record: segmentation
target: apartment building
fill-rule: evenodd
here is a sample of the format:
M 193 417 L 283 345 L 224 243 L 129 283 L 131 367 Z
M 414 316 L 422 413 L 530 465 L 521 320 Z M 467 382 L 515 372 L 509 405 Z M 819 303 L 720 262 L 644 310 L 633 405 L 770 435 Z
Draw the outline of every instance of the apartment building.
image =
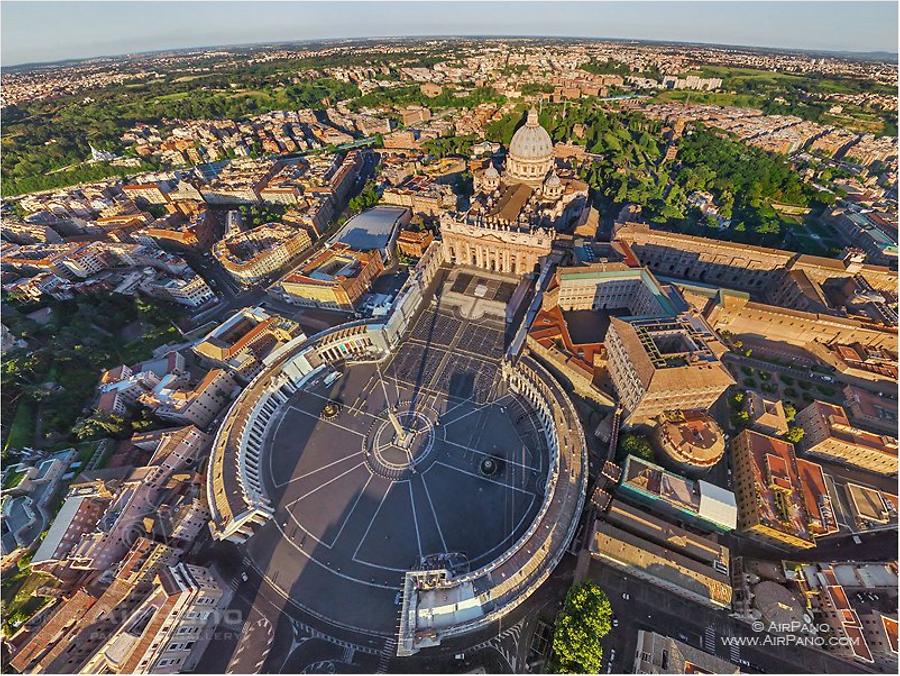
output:
M 367 292 L 372 282 L 383 270 L 382 258 L 378 250 L 365 252 L 352 249 L 348 244 L 338 243 L 323 250 L 300 269 L 286 276 L 281 283 L 282 288 L 292 301 L 299 304 L 347 310 L 352 310 L 361 296 Z
M 311 245 L 310 235 L 303 229 L 296 229 L 283 224 L 268 223 L 246 231 L 241 231 L 228 235 L 214 245 L 212 252 L 224 269 L 241 284 L 248 285 L 256 283 L 288 263 L 296 256 Z
M 181 673 L 193 671 L 209 642 L 218 619 L 217 612 L 228 598 L 222 585 L 209 568 L 183 563 L 161 569 L 155 580 L 153 590 L 109 636 L 84 666 L 82 671 L 100 673 Z
M 838 528 L 822 469 L 818 464 L 796 457 L 793 445 L 778 438 L 764 435 L 752 430 L 744 430 L 733 439 L 731 453 L 734 487 L 738 508 L 738 530 L 769 544 L 788 549 L 807 549 L 815 546 L 815 538 L 838 533 Z
M 179 304 L 192 308 L 200 307 L 215 300 L 217 296 L 200 275 L 194 275 L 191 279 L 176 278 L 168 279 L 158 287 L 169 299 Z
M 757 431 L 770 436 L 781 436 L 787 432 L 788 425 L 782 401 L 767 399 L 753 389 L 746 393 L 745 408 L 748 414 L 752 427 Z
M 122 187 L 123 193 L 133 201 L 139 204 L 161 205 L 168 203 L 168 185 L 161 182 L 149 182 L 145 183 L 129 184 Z
M 82 588 L 58 604 L 55 612 L 26 639 L 10 660 L 10 665 L 20 673 L 35 671 L 62 673 L 75 673 L 81 671 L 93 654 L 117 629 L 122 621 L 149 593 L 153 580 L 159 571 L 177 561 L 177 551 L 172 548 L 139 536 L 122 561 L 112 582 L 99 594 Z
M 898 446 L 896 438 L 869 432 L 852 425 L 842 406 L 820 401 L 815 401 L 797 414 L 796 421 L 805 431 L 801 446 L 802 450 L 811 455 L 830 461 L 862 468 L 869 471 L 887 475 L 896 475 L 898 470 Z
M 209 370 L 194 386 L 178 386 L 172 378 L 163 378 L 151 392 L 143 394 L 138 399 L 139 403 L 152 409 L 159 418 L 175 424 L 194 425 L 200 428 L 205 428 L 230 400 L 235 387 L 235 382 L 232 375 L 223 369 Z
M 204 337 L 193 349 L 196 354 L 211 364 L 231 369 L 246 377 L 254 375 L 266 355 L 297 337 L 303 335 L 297 323 L 278 315 L 270 315 L 260 307 L 243 309 L 238 311 Z
M 81 540 L 82 536 L 95 528 L 111 502 L 111 496 L 102 494 L 95 485 L 72 489 L 55 517 L 41 543 L 31 560 L 32 569 L 48 573 L 55 563 L 65 559 L 74 546 Z
M 137 529 L 142 530 L 143 517 L 156 511 L 162 501 L 165 487 L 176 473 L 189 472 L 199 466 L 211 440 L 209 435 L 191 426 L 181 428 L 156 431 L 133 437 L 132 444 L 152 454 L 147 465 L 134 469 L 122 479 L 96 528 L 87 532 L 69 552 L 68 559 L 72 568 L 84 570 L 106 570 L 121 559 Z
M 432 233 L 428 231 L 422 231 L 416 232 L 408 230 L 402 230 L 398 236 L 397 241 L 398 249 L 401 254 L 413 258 L 421 258 L 430 244 L 434 241 L 434 237 Z
M 898 402 L 888 397 L 878 396 L 870 391 L 851 385 L 847 385 L 842 390 L 843 400 L 846 405 L 846 409 L 854 425 L 877 431 L 884 434 L 891 434 L 896 433 L 898 426 Z

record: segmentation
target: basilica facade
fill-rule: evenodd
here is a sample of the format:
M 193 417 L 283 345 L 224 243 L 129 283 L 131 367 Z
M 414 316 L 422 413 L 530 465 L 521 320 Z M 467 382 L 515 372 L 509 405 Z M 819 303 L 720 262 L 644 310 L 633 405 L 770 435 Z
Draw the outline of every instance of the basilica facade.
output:
M 539 123 L 537 113 L 532 109 L 528 115 L 526 123 L 517 130 L 512 138 L 502 173 L 492 162 L 473 174 L 474 193 L 467 212 L 445 212 L 441 219 L 441 232 L 447 259 L 459 264 L 473 266 L 492 271 L 518 275 L 532 272 L 544 256 L 550 253 L 556 233 L 579 219 L 588 207 L 588 186 L 555 162 L 553 142 L 549 134 Z
M 445 213 L 441 220 L 441 229 L 446 260 L 459 265 L 466 265 L 496 272 L 519 275 L 534 271 L 543 257 L 551 252 L 553 240 L 553 232 L 543 229 L 520 231 L 497 223 L 487 222 L 467 222 Z

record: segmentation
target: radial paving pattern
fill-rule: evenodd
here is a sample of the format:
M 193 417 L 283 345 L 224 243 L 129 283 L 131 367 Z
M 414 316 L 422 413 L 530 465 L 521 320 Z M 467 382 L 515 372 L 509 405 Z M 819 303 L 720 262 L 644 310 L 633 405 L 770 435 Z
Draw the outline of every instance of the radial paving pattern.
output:
M 420 317 L 403 345 L 386 364 L 350 366 L 330 387 L 318 380 L 291 398 L 268 434 L 267 491 L 276 509 L 275 518 L 250 541 L 248 548 L 256 566 L 295 603 L 334 622 L 374 633 L 393 634 L 397 619 L 396 597 L 406 571 L 418 567 L 424 557 L 450 553 L 456 566 L 478 568 L 496 557 L 525 531 L 540 507 L 547 468 L 547 448 L 525 402 L 504 389 L 498 367 L 504 343 L 501 328 L 491 323 L 464 322 L 447 314 L 430 310 Z M 399 437 L 389 412 L 393 412 L 407 438 Z

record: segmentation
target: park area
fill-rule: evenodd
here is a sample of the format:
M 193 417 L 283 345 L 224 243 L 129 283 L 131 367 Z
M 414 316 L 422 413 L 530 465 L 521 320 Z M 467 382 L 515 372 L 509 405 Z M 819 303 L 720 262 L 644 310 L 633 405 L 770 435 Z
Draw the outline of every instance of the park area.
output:
M 4 304 L 4 322 L 15 336 L 28 344 L 8 352 L 3 362 L 2 418 L 3 450 L 28 446 L 54 449 L 71 445 L 77 438 L 73 431 L 77 421 L 92 403 L 101 372 L 121 364 L 132 364 L 151 357 L 154 349 L 165 343 L 179 341 L 180 335 L 170 319 L 177 310 L 127 296 L 99 295 L 64 301 L 50 301 L 40 306 L 23 305 L 12 302 Z

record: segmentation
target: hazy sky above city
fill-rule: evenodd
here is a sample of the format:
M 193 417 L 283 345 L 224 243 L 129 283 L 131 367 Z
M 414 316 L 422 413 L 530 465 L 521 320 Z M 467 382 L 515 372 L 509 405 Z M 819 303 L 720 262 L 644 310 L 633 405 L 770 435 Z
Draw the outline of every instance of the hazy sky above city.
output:
M 2 64 L 6 65 L 190 47 L 313 39 L 429 35 L 529 35 L 628 38 L 839 51 L 897 51 L 897 2 L 744 2 L 725 0 L 706 2 L 427 2 L 125 2 L 45 2 L 4 0 L 0 6 L 2 22 Z

